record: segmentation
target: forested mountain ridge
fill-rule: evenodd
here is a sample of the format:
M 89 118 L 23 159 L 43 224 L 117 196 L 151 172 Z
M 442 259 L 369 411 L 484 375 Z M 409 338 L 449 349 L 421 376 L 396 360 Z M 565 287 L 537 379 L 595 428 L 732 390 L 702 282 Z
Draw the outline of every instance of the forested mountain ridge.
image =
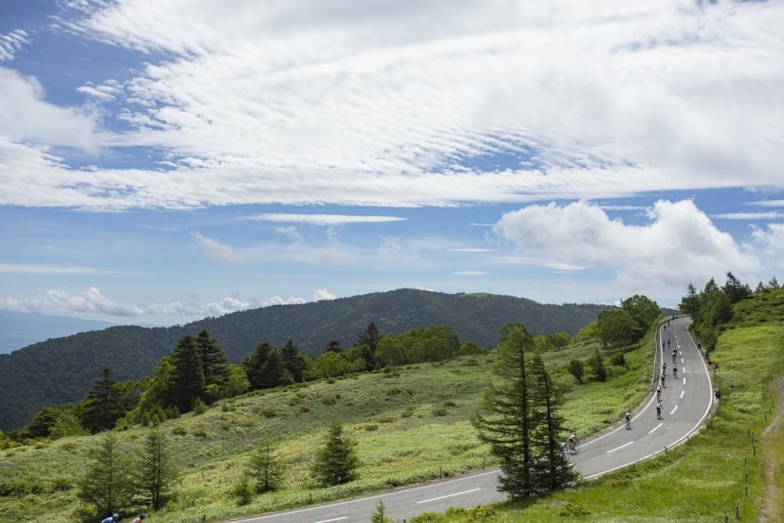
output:
M 159 359 L 170 352 L 182 336 L 207 329 L 223 348 L 230 362 L 237 363 L 263 340 L 280 347 L 290 340 L 302 351 L 316 355 L 325 351 L 329 342 L 336 339 L 344 348 L 353 345 L 358 334 L 372 321 L 382 333 L 401 334 L 410 330 L 436 325 L 450 326 L 458 333 L 461 342 L 472 341 L 483 347 L 495 347 L 499 330 L 508 323 L 523 322 L 534 335 L 557 332 L 573 334 L 595 319 L 604 306 L 587 304 L 545 305 L 527 299 L 487 294 L 448 294 L 409 289 L 399 290 L 297 305 L 282 305 L 244 311 L 168 328 L 153 328 L 122 326 L 48 340 L 0 357 L 0 430 L 16 429 L 25 425 L 42 406 L 78 401 L 83 398 L 103 368 L 111 368 L 117 380 L 138 379 L 151 373 Z

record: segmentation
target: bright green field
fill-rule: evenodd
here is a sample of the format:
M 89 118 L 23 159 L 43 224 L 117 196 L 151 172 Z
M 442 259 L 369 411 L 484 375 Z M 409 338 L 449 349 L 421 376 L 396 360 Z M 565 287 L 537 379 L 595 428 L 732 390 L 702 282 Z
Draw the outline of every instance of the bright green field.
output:
M 255 393 L 219 403 L 200 416 L 187 415 L 161 424 L 164 431 L 171 435 L 178 462 L 186 473 L 176 501 L 166 510 L 155 513 L 151 519 L 164 522 L 220 520 L 373 491 L 476 470 L 493 465 L 487 448 L 479 443 L 468 420 L 491 374 L 493 356 L 464 357 L 440 364 L 425 364 L 401 368 L 398 374 L 371 373 L 329 382 L 324 381 L 261 393 Z M 77 504 L 73 480 L 89 462 L 88 451 L 98 443 L 95 437 L 65 439 L 0 452 L 0 493 L 3 484 L 15 487 L 13 492 L 0 498 L 0 521 L 61 521 L 71 519 Z M 569 427 L 584 436 L 619 420 L 623 412 L 647 394 L 654 342 L 647 340 L 643 348 L 626 354 L 628 368 L 609 366 L 610 381 L 576 386 L 574 378 L 560 368 L 573 357 L 585 359 L 593 353 L 594 346 L 577 346 L 544 355 L 555 377 L 568 389 L 564 411 Z M 359 441 L 358 451 L 362 464 L 358 481 L 332 488 L 313 488 L 308 473 L 316 448 L 320 445 L 327 422 L 334 418 L 342 420 L 350 434 Z M 240 507 L 228 492 L 243 473 L 243 465 L 263 430 L 270 430 L 281 443 L 278 450 L 287 465 L 287 482 L 282 492 L 255 497 L 251 504 Z M 140 445 L 148 428 L 136 427 L 118 434 L 130 453 Z

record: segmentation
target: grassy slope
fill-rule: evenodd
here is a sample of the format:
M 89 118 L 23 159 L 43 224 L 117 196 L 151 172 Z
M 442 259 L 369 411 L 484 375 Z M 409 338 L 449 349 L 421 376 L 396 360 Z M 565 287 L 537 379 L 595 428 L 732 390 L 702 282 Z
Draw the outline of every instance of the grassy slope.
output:
M 155 514 L 155 521 L 192 521 L 205 515 L 208 520 L 218 520 L 324 500 L 465 472 L 492 465 L 487 447 L 480 445 L 468 420 L 477 403 L 485 383 L 491 378 L 492 356 L 480 356 L 474 359 L 466 357 L 442 364 L 427 364 L 402 369 L 399 376 L 377 373 L 263 393 L 255 393 L 221 403 L 200 416 L 188 415 L 161 425 L 175 442 L 177 459 L 187 472 L 175 508 Z M 74 489 L 67 489 L 70 480 L 89 462 L 89 449 L 97 445 L 96 437 L 84 437 L 7 450 L 0 454 L 0 483 L 8 482 L 27 492 L 0 498 L 0 522 L 34 519 L 40 522 L 68 520 L 77 504 Z M 559 367 L 574 357 L 586 358 L 594 351 L 592 346 L 574 347 L 544 355 L 559 381 L 571 387 L 564 412 L 571 427 L 583 435 L 617 421 L 628 407 L 634 404 L 647 392 L 652 342 L 646 342 L 643 349 L 626 354 L 629 370 L 614 366 L 611 381 L 572 387 L 574 379 Z M 333 418 L 341 419 L 359 443 L 358 449 L 362 464 L 359 481 L 329 489 L 313 489 L 308 482 L 308 467 L 321 440 L 326 422 Z M 282 443 L 279 451 L 288 465 L 287 484 L 283 492 L 256 497 L 250 505 L 240 508 L 228 494 L 231 485 L 239 479 L 248 454 L 264 428 L 271 430 Z M 148 429 L 139 426 L 119 434 L 129 451 L 139 446 Z M 55 483 L 67 490 L 53 492 Z
M 720 522 L 726 514 L 734 521 L 736 507 L 742 521 L 758 521 L 763 504 L 770 506 L 766 521 L 780 521 L 784 508 L 784 421 L 779 422 L 761 441 L 757 439 L 779 408 L 775 382 L 784 369 L 784 290 L 757 295 L 737 305 L 734 320 L 722 335 L 712 358 L 720 367 L 713 378 L 724 395 L 709 426 L 687 444 L 653 460 L 633 466 L 577 488 L 561 492 L 547 498 L 521 504 L 503 504 L 496 507 L 496 516 L 487 521 L 506 523 L 528 521 L 540 523 L 572 521 L 591 522 Z M 468 521 L 465 515 L 455 514 L 432 521 L 452 523 Z M 746 498 L 746 471 L 749 477 L 748 494 Z

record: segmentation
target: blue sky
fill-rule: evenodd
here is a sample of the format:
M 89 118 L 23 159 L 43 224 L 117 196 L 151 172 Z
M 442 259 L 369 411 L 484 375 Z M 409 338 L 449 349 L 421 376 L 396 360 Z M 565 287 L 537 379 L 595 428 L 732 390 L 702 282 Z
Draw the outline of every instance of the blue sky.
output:
M 174 324 L 253 307 L 327 299 L 407 287 L 447 292 L 492 292 L 548 302 L 613 302 L 640 292 L 667 306 L 676 305 L 690 281 L 700 287 L 712 276 L 722 283 L 728 270 L 753 286 L 784 274 L 784 40 L 784 5 L 779 2 L 695 2 L 683 0 L 579 1 L 384 0 L 278 1 L 242 0 L 2 0 L 0 14 L 0 309 L 76 316 L 123 323 Z

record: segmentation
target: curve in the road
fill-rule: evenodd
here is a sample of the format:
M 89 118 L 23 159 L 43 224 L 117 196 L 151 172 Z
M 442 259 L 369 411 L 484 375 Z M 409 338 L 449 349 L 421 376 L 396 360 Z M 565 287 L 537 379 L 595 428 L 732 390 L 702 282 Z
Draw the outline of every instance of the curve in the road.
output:
M 676 350 L 676 362 L 679 368 L 678 378 L 666 380 L 662 395 L 663 419 L 657 419 L 655 413 L 655 394 L 634 413 L 631 431 L 622 425 L 583 442 L 580 452 L 571 458 L 586 479 L 595 478 L 633 464 L 653 457 L 685 441 L 698 430 L 710 412 L 713 401 L 713 391 L 707 366 L 688 331 L 689 318 L 676 318 L 659 326 L 657 343 L 669 341 Z M 378 502 L 382 500 L 386 508 L 386 515 L 394 519 L 405 520 L 423 512 L 442 512 L 451 506 L 471 507 L 481 504 L 505 500 L 505 495 L 497 491 L 499 471 L 495 470 L 449 480 L 396 490 L 343 501 L 243 519 L 246 523 L 347 523 L 368 521 Z M 665 361 L 664 347 L 657 345 L 657 363 Z M 659 365 L 655 364 L 653 384 L 657 382 Z M 669 364 L 666 373 L 673 373 Z

